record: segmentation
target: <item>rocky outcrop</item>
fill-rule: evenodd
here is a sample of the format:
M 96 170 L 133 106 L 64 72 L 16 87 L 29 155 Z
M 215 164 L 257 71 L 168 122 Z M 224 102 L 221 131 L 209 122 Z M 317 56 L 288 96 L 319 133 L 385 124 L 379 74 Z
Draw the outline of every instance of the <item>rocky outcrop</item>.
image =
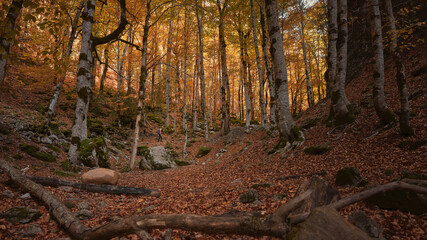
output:
M 173 159 L 172 155 L 162 146 L 158 146 L 149 148 L 146 146 L 139 146 L 137 154 L 142 158 L 140 162 L 139 166 L 141 170 L 158 170 L 170 168 L 174 168 L 177 166 Z

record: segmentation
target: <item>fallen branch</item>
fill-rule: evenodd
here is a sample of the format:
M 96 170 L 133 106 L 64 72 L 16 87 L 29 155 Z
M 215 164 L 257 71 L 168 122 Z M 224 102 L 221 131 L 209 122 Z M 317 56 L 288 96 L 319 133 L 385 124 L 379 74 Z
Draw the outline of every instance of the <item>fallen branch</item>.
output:
M 300 178 L 304 177 L 321 176 L 326 175 L 326 171 L 324 171 L 320 172 L 312 173 L 308 174 L 296 175 L 292 175 L 284 176 L 276 178 L 278 180 L 284 180 Z
M 144 188 L 129 187 L 109 185 L 89 184 L 83 183 L 79 183 L 67 181 L 61 179 L 44 177 L 34 176 L 26 176 L 31 180 L 42 185 L 47 186 L 55 187 L 64 186 L 69 186 L 81 189 L 86 191 L 93 192 L 99 192 L 111 194 L 141 195 L 153 196 L 157 197 L 160 196 L 160 191 L 152 190 Z

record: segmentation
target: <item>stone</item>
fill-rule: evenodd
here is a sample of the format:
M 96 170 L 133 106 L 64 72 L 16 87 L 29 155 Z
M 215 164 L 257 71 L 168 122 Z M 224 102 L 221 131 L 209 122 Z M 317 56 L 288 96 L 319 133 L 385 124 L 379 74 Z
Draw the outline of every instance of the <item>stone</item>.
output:
M 366 240 L 373 239 L 364 232 L 344 219 L 337 211 L 331 208 L 325 206 L 314 209 L 306 220 L 300 224 L 295 227 L 293 227 L 287 236 L 286 240 L 317 240 L 321 239 L 328 240 Z
M 86 209 L 82 209 L 84 210 L 80 210 L 75 213 L 74 213 L 76 217 L 80 219 L 81 220 L 88 219 L 93 217 L 93 213 L 90 211 Z
M 5 212 L 3 217 L 9 222 L 16 223 L 20 222 L 21 223 L 27 223 L 37 219 L 41 216 L 40 212 L 34 209 L 31 209 L 23 207 L 13 207 Z
M 101 184 L 116 185 L 118 181 L 119 177 L 119 173 L 113 170 L 104 168 L 98 168 L 89 171 L 83 174 L 81 177 L 83 183 Z
M 72 200 L 66 199 L 68 200 L 64 200 L 63 203 L 68 209 L 71 209 L 76 207 L 76 202 Z
M 370 237 L 383 239 L 382 238 L 382 234 L 383 230 L 381 226 L 376 222 L 367 216 L 365 212 L 359 210 L 354 212 L 349 216 L 350 223 L 351 222 L 357 227 L 369 235 Z
M 95 167 L 110 168 L 110 164 L 108 154 L 108 148 L 105 140 L 103 136 L 91 139 L 86 139 L 82 141 L 80 147 L 78 156 L 78 160 L 86 166 L 91 167 Z
M 34 237 L 38 235 L 43 232 L 39 224 L 33 224 L 29 226 L 25 229 L 24 235 L 23 233 L 24 237 Z
M 142 156 L 142 159 L 139 165 L 140 169 L 143 170 L 160 170 L 169 168 L 173 168 L 177 167 L 177 165 L 173 159 L 173 158 L 169 151 L 166 150 L 165 147 L 161 146 L 157 146 L 149 148 L 142 146 L 143 147 L 139 147 L 138 151 L 140 151 L 140 155 Z
M 245 203 L 251 203 L 257 200 L 259 200 L 259 195 L 257 191 L 253 189 L 249 189 L 248 192 L 245 193 L 240 195 L 240 202 Z
M 26 193 L 22 195 L 21 194 L 20 199 L 31 199 L 31 197 L 30 193 Z
M 79 202 L 77 206 L 79 210 L 88 210 L 89 208 L 89 204 L 86 202 Z
M 102 200 L 99 204 L 100 207 L 105 208 L 106 207 L 106 203 L 103 201 Z
M 3 196 L 10 198 L 14 198 L 14 193 L 12 191 L 8 190 L 4 190 L 2 193 Z
M 337 172 L 335 184 L 338 186 L 355 186 L 359 187 L 367 185 L 367 181 L 362 177 L 360 173 L 356 168 L 352 167 L 346 167 L 341 169 Z
M 53 143 L 51 139 L 48 137 L 43 137 L 42 139 L 41 137 L 41 142 L 44 144 L 52 144 Z
M 61 186 L 59 187 L 58 188 L 58 189 L 66 192 L 73 192 L 73 187 L 69 186 Z

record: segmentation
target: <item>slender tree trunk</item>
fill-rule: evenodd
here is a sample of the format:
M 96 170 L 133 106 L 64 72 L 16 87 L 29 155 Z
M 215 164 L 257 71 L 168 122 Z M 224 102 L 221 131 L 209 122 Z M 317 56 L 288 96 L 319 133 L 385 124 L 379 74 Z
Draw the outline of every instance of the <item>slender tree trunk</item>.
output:
M 397 41 L 398 37 L 397 35 L 395 21 L 391 0 L 385 0 L 385 5 L 388 17 L 388 23 L 390 28 L 391 36 L 392 41 L 390 47 L 390 51 L 392 52 L 395 65 L 397 69 L 396 76 L 396 80 L 399 91 L 400 97 L 400 101 L 401 109 L 399 117 L 400 129 L 400 133 L 405 136 L 411 136 L 415 134 L 410 124 L 409 115 L 409 109 L 408 92 L 406 83 L 406 79 L 405 68 L 397 46 Z
M 335 82 L 337 63 L 337 47 L 338 31 L 337 8 L 338 8 L 337 3 L 338 0 L 327 0 L 328 15 L 327 20 L 328 18 L 328 50 L 327 61 L 328 67 L 326 76 L 327 92 L 327 98 L 331 97 L 332 93 L 333 86 Z
M 221 135 L 227 135 L 230 130 L 230 91 L 228 73 L 227 66 L 226 45 L 225 40 L 224 17 L 226 9 L 228 4 L 228 0 L 224 0 L 223 6 L 221 7 L 220 0 L 217 0 L 217 4 L 219 12 L 219 37 L 220 55 L 222 71 L 221 98 L 221 104 L 222 102 L 221 111 L 222 116 L 221 121 Z
M 66 73 L 67 71 L 66 66 L 64 66 L 65 68 L 63 73 L 60 78 L 60 79 L 55 88 L 53 97 L 49 105 L 48 110 L 48 115 L 46 121 L 48 126 L 53 118 L 53 116 L 55 111 L 55 107 L 56 105 L 66 77 Z M 78 23 L 81 13 L 82 10 L 86 1 L 82 0 L 80 3 L 79 8 L 78 8 L 72 24 L 68 43 L 67 49 L 65 53 L 65 61 L 67 61 L 71 54 L 74 41 L 76 37 L 76 32 Z
M 184 22 L 184 59 L 183 80 L 183 128 L 187 138 L 187 124 L 186 120 L 187 110 L 187 99 L 186 101 L 187 95 L 187 62 L 188 42 L 188 14 L 187 5 L 185 5 Z M 186 153 L 185 150 L 186 144 L 184 146 L 183 155 L 187 154 Z
M 395 122 L 395 118 L 393 112 L 389 110 L 385 101 L 384 86 L 384 60 L 381 27 L 382 29 L 381 21 L 381 17 L 379 8 L 379 4 L 378 0 L 368 0 L 371 8 L 371 29 L 372 45 L 374 49 L 375 67 L 373 76 L 374 78 L 374 86 L 373 90 L 374 106 L 377 114 L 380 119 L 380 124 L 385 125 Z
M 169 93 L 170 88 L 171 70 L 170 63 L 171 65 L 171 54 L 172 34 L 172 17 L 169 21 L 169 29 L 167 47 L 167 56 L 166 54 L 167 61 L 166 59 L 167 63 L 166 69 L 167 67 L 166 86 L 166 126 L 169 126 L 169 110 L 170 112 L 169 106 L 169 102 L 170 98 Z
M 78 159 L 78 150 L 80 146 L 80 142 L 87 137 L 87 113 L 89 105 L 90 97 L 92 93 L 90 83 L 91 73 L 90 69 L 92 58 L 92 49 L 91 36 L 94 19 L 96 0 L 88 0 L 85 5 L 83 14 L 82 35 L 77 77 L 77 91 L 78 95 L 75 113 L 75 120 L 72 128 L 71 143 L 68 153 L 68 160 L 74 165 L 79 164 Z
M 133 63 L 131 56 L 132 56 L 133 48 L 130 48 L 129 51 L 129 57 L 127 59 L 127 87 L 126 96 L 128 96 L 131 92 L 132 88 L 131 86 L 132 82 L 133 70 L 132 61 Z M 134 40 L 134 35 L 136 34 L 131 34 L 133 35 L 131 41 L 133 44 Z
M 15 29 L 16 20 L 18 17 L 22 8 L 23 2 L 25 1 L 21 0 L 13 0 L 9 8 L 9 10 L 5 20 L 3 20 L 7 23 L 5 25 L 5 29 L 6 31 L 1 33 L 0 38 L 0 45 L 3 49 L 0 56 L 0 84 L 4 83 L 4 79 L 6 74 L 6 68 L 8 56 L 10 51 L 10 47 L 12 43 L 8 40 L 13 35 L 12 33 Z
M 96 88 L 96 83 L 97 67 L 97 62 L 95 58 L 95 56 L 96 55 L 92 54 L 92 58 L 91 75 L 91 88 L 94 89 Z
M 145 95 L 146 91 L 145 87 L 148 73 L 146 64 L 147 58 L 148 33 L 150 28 L 149 21 L 151 14 L 151 0 L 147 0 L 146 8 L 147 10 L 145 19 L 143 37 L 142 58 L 140 80 L 138 94 L 138 104 L 136 121 L 131 155 L 128 166 L 129 164 L 130 169 L 134 169 L 136 161 L 136 156 L 139 139 L 139 131 L 143 124 L 142 119 L 143 112 L 145 107 L 144 100 L 145 102 Z
M 215 98 L 213 88 L 214 90 L 214 85 L 216 77 L 216 73 L 215 58 L 215 54 L 213 54 L 212 59 L 212 77 L 210 86 L 210 90 L 209 107 L 209 112 L 210 126 L 211 128 L 213 123 L 212 118 L 212 101 L 214 105 L 215 103 Z M 216 52 L 216 48 L 214 46 L 214 53 Z M 214 40 L 213 40 L 215 43 L 215 36 L 214 34 Z
M 121 100 L 120 96 L 121 94 L 122 76 L 123 72 L 124 60 L 126 55 L 128 44 L 126 43 L 121 56 L 120 55 L 120 41 L 118 41 L 118 43 L 117 48 L 118 46 L 117 55 L 118 53 L 117 60 L 118 69 L 117 78 L 117 91 L 116 96 L 117 110 L 118 124 L 120 129 L 121 125 L 121 118 L 120 120 L 121 112 Z M 130 28 L 126 41 L 129 42 L 131 35 L 131 30 Z
M 260 19 L 262 34 L 262 49 L 264 62 L 269 86 L 270 98 L 270 126 L 275 128 L 276 124 L 276 93 L 274 87 L 274 83 L 272 74 L 272 70 L 270 65 L 270 61 L 268 53 L 268 45 L 266 29 L 265 22 L 265 9 L 264 4 L 260 3 Z
M 193 90 L 193 126 L 192 128 L 193 132 L 196 130 L 197 126 L 197 119 L 198 93 L 198 86 L 199 72 L 199 68 L 200 60 L 198 56 L 196 58 L 196 62 L 194 66 L 194 70 L 193 83 L 194 83 Z
M 257 68 L 258 72 L 259 88 L 259 98 L 261 113 L 261 123 L 264 128 L 268 125 L 268 120 L 265 101 L 264 94 L 264 86 L 262 74 L 260 56 L 258 46 L 256 30 L 256 24 L 254 6 L 253 0 L 251 0 L 252 23 L 253 25 L 253 38 L 256 57 Z
M 205 86 L 205 74 L 204 70 L 203 47 L 204 49 L 203 40 L 204 28 L 202 19 L 200 15 L 199 16 L 199 11 L 198 0 L 194 0 L 196 1 L 196 15 L 198 24 L 199 46 L 199 56 L 200 72 L 199 77 L 200 75 L 200 79 L 201 101 L 201 109 L 203 117 L 204 123 L 205 135 L 205 139 L 207 142 L 209 138 L 209 134 L 207 122 L 207 113 L 206 104 L 205 91 L 206 93 Z
M 245 55 L 245 42 L 244 44 L 245 39 L 244 34 L 242 30 L 238 28 L 237 30 L 238 32 L 240 48 L 241 70 L 241 80 L 243 84 L 244 96 L 245 108 L 246 112 L 245 110 L 246 127 L 248 128 L 250 124 L 251 118 L 251 112 L 252 110 L 250 102 L 250 98 L 248 82 L 248 68 L 247 59 Z M 243 103 L 241 106 L 243 110 Z
M 108 44 L 104 50 L 104 66 L 100 82 L 100 87 L 99 94 L 102 94 L 104 89 L 104 85 L 106 77 L 108 71 L 108 67 L 109 57 L 108 58 L 109 50 L 109 46 Z
M 354 117 L 348 108 L 348 101 L 345 92 L 345 86 L 347 66 L 347 39 L 348 35 L 347 24 L 347 0 L 338 0 L 340 4 L 337 4 L 336 0 L 329 0 L 328 2 L 329 16 L 329 35 L 331 36 L 329 42 L 329 53 L 328 51 L 329 59 L 328 68 L 329 74 L 329 81 L 332 83 L 331 88 L 331 107 L 330 118 L 334 120 L 336 124 L 344 124 L 352 121 Z M 334 9 L 339 9 L 339 33 L 337 38 L 338 28 L 338 24 L 337 11 Z
M 251 115 L 250 113 L 251 120 L 255 120 L 254 114 L 255 112 L 255 103 L 254 105 L 255 98 L 255 94 L 253 93 L 257 90 L 253 90 L 252 83 L 253 82 L 252 79 L 251 71 L 251 66 L 249 62 L 249 59 L 247 51 L 247 47 L 245 44 L 245 52 L 248 64 L 248 69 L 247 67 L 248 75 L 248 82 L 249 98 L 251 109 Z
M 307 100 L 310 107 L 314 105 L 314 100 L 312 88 L 310 79 L 309 68 L 307 58 L 304 29 L 304 11 L 302 2 L 299 0 L 300 11 L 301 19 L 300 25 L 301 35 L 301 46 L 302 44 L 303 55 L 305 66 L 306 83 L 307 89 Z
M 272 57 L 275 80 L 275 87 L 277 99 L 277 107 L 276 111 L 277 125 L 280 135 L 280 139 L 278 147 L 286 146 L 287 148 L 289 143 L 293 145 L 303 141 L 304 138 L 302 133 L 295 124 L 292 118 L 289 107 L 288 79 L 287 75 L 285 58 L 283 48 L 283 38 L 280 29 L 277 9 L 276 8 L 276 0 L 265 0 L 266 14 L 267 15 L 268 27 L 270 38 L 270 52 Z

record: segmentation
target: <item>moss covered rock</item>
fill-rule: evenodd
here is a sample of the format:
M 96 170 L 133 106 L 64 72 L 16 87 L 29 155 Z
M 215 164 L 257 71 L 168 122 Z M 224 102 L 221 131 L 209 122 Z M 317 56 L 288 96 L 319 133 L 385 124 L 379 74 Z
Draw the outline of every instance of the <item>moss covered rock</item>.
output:
M 141 170 L 159 170 L 176 167 L 177 165 L 173 160 L 173 158 L 169 151 L 168 151 L 162 146 L 158 146 L 149 148 L 146 146 L 140 146 L 139 149 L 141 157 L 142 157 L 139 166 Z
M 44 152 L 42 151 L 38 151 L 40 150 L 39 147 L 33 145 L 27 144 L 21 144 L 20 147 L 21 150 L 25 152 L 29 155 L 43 161 L 48 162 L 54 162 L 56 161 L 56 157 L 49 153 Z
M 23 207 L 13 207 L 5 212 L 4 214 L 4 218 L 9 222 L 16 223 L 27 223 L 36 220 L 40 217 L 41 217 L 41 213 L 35 209 L 31 209 Z
M 365 186 L 368 182 L 362 177 L 360 173 L 356 168 L 352 167 L 346 167 L 342 169 L 341 169 L 337 172 L 335 184 L 338 186 L 359 186 L 357 187 Z
M 84 165 L 89 167 L 93 167 L 97 166 L 105 168 L 110 168 L 110 164 L 108 156 L 108 149 L 104 137 L 100 137 L 92 139 L 86 139 L 81 142 L 79 150 L 78 160 L 84 164 Z
M 245 193 L 239 196 L 241 197 L 239 198 L 240 202 L 245 203 L 250 203 L 255 201 L 259 199 L 259 195 L 257 191 L 253 189 L 249 189 L 248 192 Z
M 313 146 L 312 146 L 304 148 L 304 152 L 307 154 L 312 155 L 321 155 L 329 151 L 331 149 L 328 146 L 324 145 L 315 145 Z
M 103 135 L 104 132 L 104 128 L 103 124 L 100 120 L 92 118 L 89 118 L 88 121 L 88 128 L 90 132 L 95 134 L 98 135 Z
M 308 129 L 317 125 L 317 124 L 320 120 L 320 118 L 316 117 L 315 118 L 309 119 L 304 122 L 301 127 L 301 129 Z
M 212 149 L 211 147 L 201 146 L 203 147 L 200 147 L 198 152 L 196 156 L 198 158 L 202 157 L 208 154 Z

